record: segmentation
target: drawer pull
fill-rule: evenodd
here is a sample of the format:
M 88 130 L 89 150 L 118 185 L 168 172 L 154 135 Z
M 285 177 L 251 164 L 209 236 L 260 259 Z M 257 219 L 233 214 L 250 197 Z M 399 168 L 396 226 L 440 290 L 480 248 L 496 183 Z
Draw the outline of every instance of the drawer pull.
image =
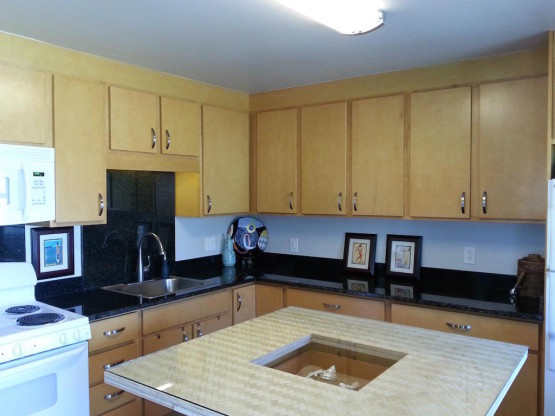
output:
M 113 367 L 123 363 L 124 361 L 124 359 L 121 360 L 114 363 L 104 365 L 104 368 L 105 370 Z
M 202 337 L 203 335 L 201 328 L 200 329 L 200 324 L 197 324 L 197 337 Z
M 237 293 L 237 312 L 239 312 L 242 305 L 242 299 L 239 293 Z
M 333 304 L 323 303 L 323 306 L 326 308 L 330 309 L 337 310 L 341 309 L 341 305 L 339 304 Z
M 471 330 L 472 326 L 470 325 L 466 325 L 456 324 L 448 322 L 446 322 L 446 325 L 450 328 L 455 330 L 459 330 L 464 332 L 469 331 Z
M 123 328 L 120 328 L 108 331 L 103 332 L 104 336 L 109 337 L 114 336 L 124 331 L 125 329 L 125 327 L 121 327 Z
M 122 395 L 125 392 L 122 390 L 118 391 L 117 392 L 105 395 L 104 398 L 105 400 L 109 401 L 118 397 Z
M 184 330 L 182 334 L 183 338 L 183 342 L 185 342 L 189 341 L 189 339 L 187 334 Z

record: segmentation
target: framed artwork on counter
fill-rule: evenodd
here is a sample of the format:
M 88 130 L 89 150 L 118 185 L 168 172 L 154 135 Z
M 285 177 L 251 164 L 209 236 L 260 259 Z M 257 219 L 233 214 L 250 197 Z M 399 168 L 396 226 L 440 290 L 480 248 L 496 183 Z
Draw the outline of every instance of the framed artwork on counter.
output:
M 386 274 L 420 279 L 422 236 L 388 235 L 386 245 Z
M 61 227 L 59 228 L 31 228 L 31 262 L 36 272 L 38 280 L 56 277 L 71 275 L 74 273 L 74 227 Z
M 344 253 L 343 264 L 344 270 L 348 271 L 374 274 L 377 234 L 371 234 L 345 233 Z

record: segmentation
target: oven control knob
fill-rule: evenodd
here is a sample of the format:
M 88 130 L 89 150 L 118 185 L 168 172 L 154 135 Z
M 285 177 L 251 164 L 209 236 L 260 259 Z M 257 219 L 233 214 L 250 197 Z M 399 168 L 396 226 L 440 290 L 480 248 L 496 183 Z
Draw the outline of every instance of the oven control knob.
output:
M 74 333 L 74 338 L 76 341 L 80 341 L 81 339 L 81 334 L 78 328 Z
M 22 349 L 21 344 L 16 344 L 13 348 L 13 353 L 14 357 L 21 357 L 23 352 L 22 353 Z
M 64 345 L 68 343 L 67 338 L 66 333 L 61 333 L 63 334 L 60 334 L 59 340 L 60 344 Z

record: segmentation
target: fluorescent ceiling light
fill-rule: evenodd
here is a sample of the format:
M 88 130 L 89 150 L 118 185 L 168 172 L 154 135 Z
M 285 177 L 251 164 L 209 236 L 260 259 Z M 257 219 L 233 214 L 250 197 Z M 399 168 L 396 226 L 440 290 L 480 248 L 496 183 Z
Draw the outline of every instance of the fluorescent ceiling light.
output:
M 307 17 L 331 28 L 342 34 L 353 35 L 365 33 L 381 27 L 385 23 L 383 12 L 374 8 L 374 1 L 364 0 L 276 0 L 276 1 L 293 10 Z

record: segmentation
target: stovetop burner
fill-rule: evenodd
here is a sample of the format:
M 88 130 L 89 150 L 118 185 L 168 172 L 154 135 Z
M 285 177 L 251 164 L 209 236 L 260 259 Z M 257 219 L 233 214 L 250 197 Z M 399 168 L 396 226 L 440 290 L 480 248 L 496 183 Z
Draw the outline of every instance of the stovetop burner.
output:
M 35 326 L 48 324 L 58 322 L 64 319 L 64 315 L 56 313 L 37 313 L 35 314 L 27 315 L 17 319 L 17 324 L 21 326 Z
M 9 314 L 19 315 L 22 314 L 33 313 L 39 311 L 40 309 L 38 306 L 34 305 L 20 305 L 12 307 L 6 309 L 5 312 Z

